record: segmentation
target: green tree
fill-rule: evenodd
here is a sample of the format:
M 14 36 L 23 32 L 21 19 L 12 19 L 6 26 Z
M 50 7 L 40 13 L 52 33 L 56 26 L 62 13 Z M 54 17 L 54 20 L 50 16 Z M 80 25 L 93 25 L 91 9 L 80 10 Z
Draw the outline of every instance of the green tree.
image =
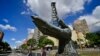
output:
M 22 43 L 21 48 L 25 50 L 29 48 L 28 47 L 27 44 L 23 44 Z
M 54 42 L 52 40 L 48 39 L 47 40 L 47 36 L 41 36 L 39 40 L 39 42 L 38 46 L 41 47 L 42 47 L 48 44 L 53 45 L 54 45 Z
M 31 47 L 31 48 L 35 48 L 33 47 L 36 46 L 37 42 L 36 43 L 36 39 L 32 39 L 34 38 L 30 39 L 27 41 L 27 45 Z
M 41 36 L 38 42 L 38 46 L 41 47 L 45 46 L 44 45 L 44 41 L 43 43 L 44 39 L 46 39 L 47 36 Z
M 54 45 L 54 42 L 51 40 L 46 38 L 46 40 L 45 38 L 43 42 L 46 46 L 47 44 Z
M 96 45 L 100 44 L 100 36 L 95 33 L 87 33 L 86 35 L 86 39 L 90 40 L 89 41 L 89 44 L 92 45 L 96 44 L 94 45 Z
M 0 45 L 1 46 L 0 49 L 2 49 L 4 51 L 11 50 L 11 48 L 9 44 L 10 43 L 5 42 L 1 42 Z

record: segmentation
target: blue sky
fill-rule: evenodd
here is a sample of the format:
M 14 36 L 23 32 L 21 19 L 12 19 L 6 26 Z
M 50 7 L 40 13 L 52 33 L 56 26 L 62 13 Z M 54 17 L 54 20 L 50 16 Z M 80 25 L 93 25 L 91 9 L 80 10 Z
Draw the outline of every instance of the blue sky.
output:
M 15 27 L 16 29 L 16 31 L 14 31 L 7 29 L 3 29 L 4 33 L 5 33 L 4 40 L 5 41 L 9 42 L 12 46 L 15 46 L 16 45 L 14 41 L 10 39 L 14 38 L 16 39 L 16 41 L 20 42 L 21 41 L 25 38 L 26 38 L 28 34 L 28 30 L 26 29 L 30 28 L 34 28 L 34 26 L 32 22 L 30 16 L 32 15 L 21 15 L 21 12 L 24 10 L 26 10 L 26 6 L 22 3 L 24 2 L 20 0 L 0 0 L 0 13 L 1 11 L 0 16 L 0 24 L 5 25 L 3 26 L 10 25 L 11 27 Z M 6 21 L 3 19 L 5 19 L 9 22 L 4 22 Z
M 40 17 L 46 19 L 49 14 L 48 12 L 50 11 L 48 11 L 46 12 L 44 13 L 43 11 L 41 14 L 41 12 L 44 8 L 41 9 L 41 4 L 48 4 L 46 3 L 50 4 L 47 2 L 51 0 L 46 1 L 48 0 L 45 0 L 41 2 L 41 0 L 38 0 L 38 3 L 36 0 L 32 1 L 34 0 L 0 0 L 0 30 L 4 31 L 5 35 L 3 40 L 8 42 L 13 47 L 17 46 L 17 44 L 24 40 L 26 37 L 27 39 L 28 33 L 28 29 L 32 29 L 31 30 L 35 28 L 35 25 L 33 24 L 31 18 L 29 17 L 35 13 L 39 15 Z M 76 7 L 74 8 L 69 5 L 68 6 L 65 4 L 69 2 L 67 2 L 63 3 L 63 2 L 60 3 L 61 2 L 57 1 L 59 3 L 66 8 L 67 8 L 67 9 L 63 9 L 65 10 L 64 13 L 60 13 L 64 11 L 60 9 L 62 8 L 57 7 L 57 8 L 59 12 L 58 15 L 59 13 L 60 18 L 64 18 L 65 23 L 70 25 L 74 23 L 73 22 L 77 19 L 84 18 L 86 18 L 87 22 L 89 22 L 87 18 L 91 17 L 96 18 L 98 17 L 94 16 L 96 17 L 93 16 L 94 14 L 97 15 L 95 12 L 96 10 L 97 12 L 96 7 L 100 6 L 100 0 L 89 0 L 89 2 L 85 1 L 87 2 L 85 2 L 82 0 L 84 2 L 82 2 L 83 4 L 78 4 L 81 5 L 82 6 L 77 6 L 78 5 L 76 4 L 75 3 L 76 6 Z M 76 10 L 77 7 L 80 8 Z M 66 0 L 61 0 L 61 1 L 65 1 Z M 46 7 L 47 9 L 48 10 L 48 6 Z M 73 2 L 69 1 L 70 2 L 72 3 Z M 68 9 L 70 10 L 67 11 L 67 10 Z M 98 11 L 99 13 L 100 11 L 100 10 Z M 99 21 L 100 19 L 100 18 L 98 19 Z M 71 5 L 73 5 L 74 3 L 72 4 Z M 48 13 L 47 14 L 45 14 L 45 13 Z M 80 1 L 78 2 L 80 3 Z M 31 3 L 32 2 L 34 3 Z M 36 6 L 37 5 L 39 6 Z M 51 16 L 48 17 L 50 19 L 49 17 Z M 70 9 L 71 8 L 71 10 Z

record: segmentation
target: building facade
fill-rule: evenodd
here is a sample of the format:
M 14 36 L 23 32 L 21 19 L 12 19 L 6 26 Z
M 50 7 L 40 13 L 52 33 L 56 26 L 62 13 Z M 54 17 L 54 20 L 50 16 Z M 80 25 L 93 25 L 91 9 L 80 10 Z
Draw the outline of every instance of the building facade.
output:
M 77 41 L 77 44 L 81 46 L 82 46 L 86 45 L 84 44 L 87 43 L 85 36 L 86 36 L 86 33 L 89 33 L 89 29 L 87 23 L 85 19 L 81 20 L 76 20 L 73 25 L 72 38 L 72 40 Z
M 38 30 L 40 29 L 36 28 L 34 30 L 33 38 L 37 40 L 38 41 L 41 35 L 42 36 L 44 35 Z
M 4 32 L 0 31 L 0 43 L 2 41 L 4 34 Z
M 35 28 L 34 31 L 33 38 L 37 40 L 38 41 L 41 35 L 42 36 L 44 35 L 37 29 L 39 28 Z M 58 40 L 56 38 L 48 36 L 47 38 L 53 41 L 54 42 L 54 46 L 58 46 Z
M 89 32 L 89 29 L 87 23 L 85 19 L 81 20 L 76 20 L 73 25 L 73 29 L 77 31 L 75 32 L 82 32 L 84 35 Z

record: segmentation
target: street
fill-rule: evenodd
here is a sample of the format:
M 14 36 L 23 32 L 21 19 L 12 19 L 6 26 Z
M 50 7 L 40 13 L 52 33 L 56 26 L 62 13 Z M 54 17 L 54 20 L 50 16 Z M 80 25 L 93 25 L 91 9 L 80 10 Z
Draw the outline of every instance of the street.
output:
M 16 53 L 12 53 L 7 56 L 28 56 L 28 54 Z M 32 56 L 41 56 L 40 53 L 32 53 Z
M 13 52 L 9 54 L 0 54 L 0 56 L 27 56 L 27 55 L 20 53 L 15 53 Z
M 27 56 L 27 55 L 20 53 L 12 53 L 7 56 Z
M 28 56 L 28 54 L 24 54 L 20 52 L 12 51 L 12 53 L 6 54 L 0 54 L 0 56 Z M 41 52 L 40 54 L 41 51 L 39 50 L 34 51 L 32 52 L 32 56 L 41 56 Z M 47 54 L 48 55 L 50 55 L 52 56 L 53 53 L 54 55 L 55 51 L 54 49 L 53 51 L 49 53 L 48 51 Z M 51 54 L 51 53 L 52 53 L 52 54 Z
M 0 54 L 0 56 L 27 56 L 27 55 L 20 52 L 16 52 L 14 49 L 13 51 L 10 52 L 12 53 L 8 53 Z

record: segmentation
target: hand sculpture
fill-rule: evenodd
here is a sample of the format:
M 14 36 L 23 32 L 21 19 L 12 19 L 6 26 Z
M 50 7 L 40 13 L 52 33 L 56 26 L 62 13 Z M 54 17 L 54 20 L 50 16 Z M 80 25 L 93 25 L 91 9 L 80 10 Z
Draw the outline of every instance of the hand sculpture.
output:
M 37 16 L 32 16 L 33 21 L 38 28 L 43 34 L 51 36 L 57 38 L 59 41 L 59 45 L 58 52 L 59 54 L 63 53 L 66 43 L 67 45 L 71 39 L 71 31 L 69 27 L 65 25 L 63 21 L 61 20 L 59 20 L 59 26 L 61 27 L 58 27 L 54 25 L 53 24 L 46 21 L 42 19 Z

